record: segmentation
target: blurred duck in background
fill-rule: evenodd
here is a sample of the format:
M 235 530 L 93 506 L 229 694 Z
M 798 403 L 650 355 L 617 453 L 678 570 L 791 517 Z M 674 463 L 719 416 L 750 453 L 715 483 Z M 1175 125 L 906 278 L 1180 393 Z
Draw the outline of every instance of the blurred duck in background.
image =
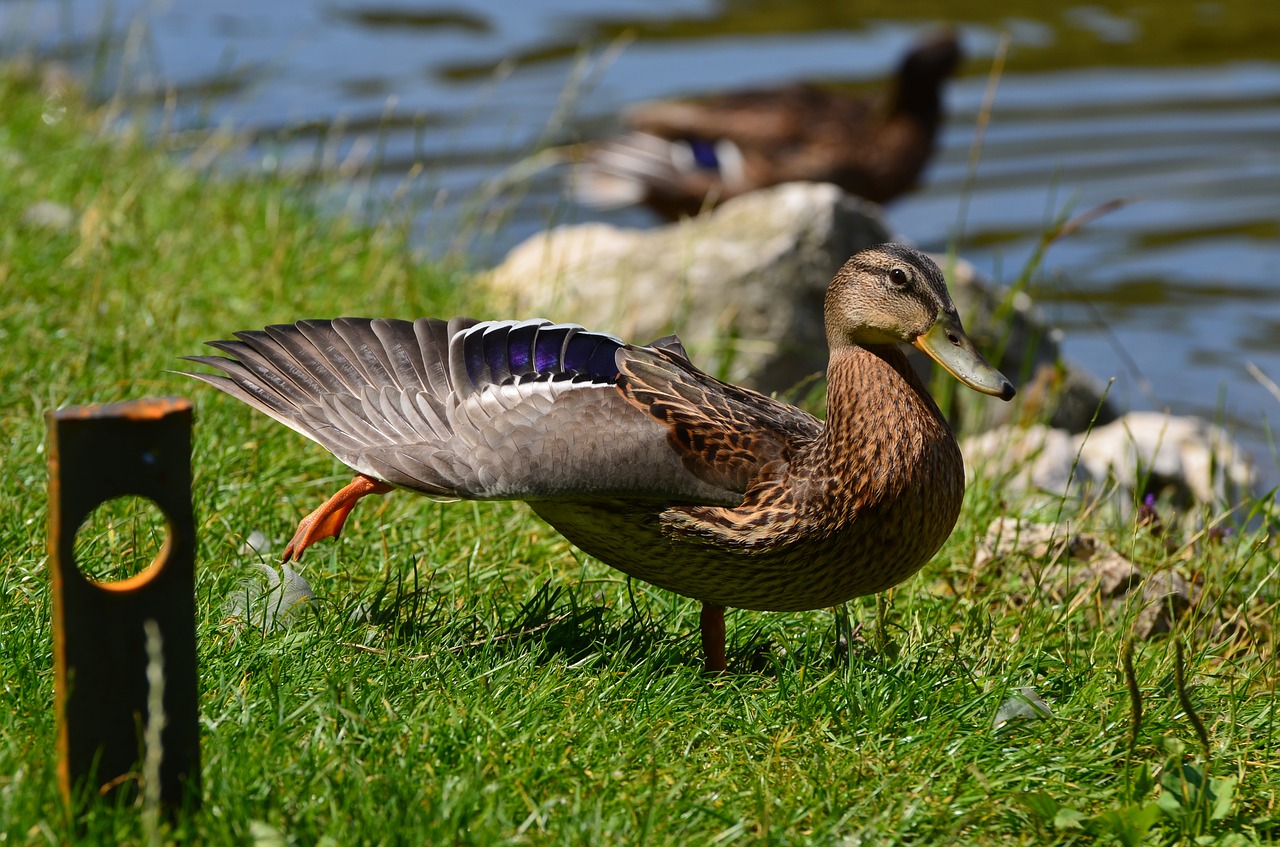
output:
M 701 99 L 640 104 L 623 116 L 630 133 L 590 148 L 572 176 L 572 192 L 579 202 L 599 209 L 644 204 L 669 220 L 695 215 L 732 197 L 767 186 L 794 181 L 828 182 L 874 202 L 885 203 L 913 188 L 931 156 L 942 119 L 942 87 L 963 59 L 956 35 L 947 30 L 917 44 L 907 53 L 890 83 L 874 94 L 842 92 L 805 84 L 727 93 Z

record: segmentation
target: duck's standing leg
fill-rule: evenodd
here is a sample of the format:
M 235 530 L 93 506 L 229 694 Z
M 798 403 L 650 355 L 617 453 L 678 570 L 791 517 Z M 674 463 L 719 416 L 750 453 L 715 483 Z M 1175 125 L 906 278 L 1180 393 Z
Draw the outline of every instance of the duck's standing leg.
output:
M 703 601 L 700 619 L 702 645 L 705 658 L 705 671 L 709 674 L 722 674 L 727 672 L 726 655 L 726 634 L 724 613 L 726 608 Z
M 283 554 L 282 561 L 299 560 L 307 547 L 327 537 L 338 537 L 347 517 L 359 499 L 370 494 L 385 494 L 395 487 L 360 473 L 351 482 L 302 520 Z

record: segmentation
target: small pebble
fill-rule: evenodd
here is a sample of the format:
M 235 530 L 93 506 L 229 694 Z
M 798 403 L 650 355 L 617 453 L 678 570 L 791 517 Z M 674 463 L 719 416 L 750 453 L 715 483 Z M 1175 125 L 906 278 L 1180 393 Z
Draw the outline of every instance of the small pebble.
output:
M 68 206 L 48 200 L 37 202 L 28 207 L 22 214 L 23 223 L 32 227 L 62 232 L 70 231 L 74 223 L 74 213 Z

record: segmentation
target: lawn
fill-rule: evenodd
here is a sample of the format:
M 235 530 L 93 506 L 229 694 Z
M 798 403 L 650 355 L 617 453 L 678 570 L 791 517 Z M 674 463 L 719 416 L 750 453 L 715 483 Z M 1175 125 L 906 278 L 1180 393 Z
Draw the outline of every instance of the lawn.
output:
M 712 680 L 701 674 L 696 603 L 629 580 L 572 548 L 519 504 L 439 504 L 401 492 L 360 505 L 341 539 L 314 547 L 300 569 L 318 597 L 317 610 L 280 629 L 249 625 L 231 609 L 262 558 L 245 543 L 257 531 L 278 551 L 298 520 L 351 476 L 312 443 L 213 390 L 171 372 L 208 339 L 301 317 L 487 314 L 463 270 L 435 266 L 414 253 L 407 211 L 391 213 L 374 226 L 322 215 L 310 206 L 305 187 L 279 175 L 217 176 L 173 155 L 104 123 L 72 94 L 44 94 L 30 72 L 0 72 L 0 435 L 6 443 L 0 533 L 0 842 L 340 844 L 884 844 L 1269 843 L 1280 836 L 1280 736 L 1276 712 L 1277 554 L 1267 525 L 1241 523 L 1228 535 L 1199 532 L 1203 514 L 1160 536 L 1111 510 L 1065 505 L 1063 524 L 1095 531 L 1150 573 L 1175 568 L 1198 584 L 1202 600 L 1175 633 L 1133 645 L 1131 676 L 1123 661 L 1134 609 L 1102 622 L 1087 595 L 1068 603 L 1018 578 L 1040 564 L 1024 557 L 976 571 L 973 552 L 992 519 L 1029 510 L 987 483 L 971 486 L 957 530 L 932 563 L 878 607 L 874 597 L 848 604 L 849 636 L 842 642 L 832 612 L 729 614 L 730 676 Z M 193 469 L 198 542 L 197 595 L 204 808 L 157 825 L 128 803 L 95 803 L 75 825 L 63 811 L 55 780 L 50 594 L 46 552 L 45 413 L 57 407 L 167 394 L 187 395 L 196 405 Z M 85 525 L 77 544 L 85 571 L 116 576 L 159 546 L 154 514 L 122 505 Z M 1053 716 L 992 727 L 997 711 L 1020 687 L 1033 686 Z

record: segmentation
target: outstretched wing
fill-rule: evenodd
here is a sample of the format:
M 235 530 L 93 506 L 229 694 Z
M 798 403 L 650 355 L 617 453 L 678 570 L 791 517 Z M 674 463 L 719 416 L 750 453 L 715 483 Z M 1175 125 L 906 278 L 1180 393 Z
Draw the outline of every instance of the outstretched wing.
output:
M 194 356 L 187 360 L 218 368 L 223 374 L 188 373 L 220 389 L 322 445 L 341 460 L 365 473 L 371 469 L 361 465 L 360 455 L 371 447 L 400 441 L 421 444 L 449 439 L 447 400 L 453 391 L 447 364 L 448 336 L 475 323 L 464 319 L 451 324 L 429 318 L 418 321 L 346 319 L 330 321 L 307 321 L 236 333 L 236 340 L 208 342 L 228 356 Z M 423 478 L 423 489 L 434 494 L 449 494 L 448 482 Z
M 730 504 L 741 498 L 687 471 L 660 424 L 635 409 L 619 392 L 616 353 L 625 345 L 612 336 L 542 320 L 479 322 L 470 319 L 401 321 L 345 318 L 332 321 L 308 321 L 237 334 L 237 340 L 211 343 L 229 357 L 195 357 L 191 360 L 217 368 L 222 374 L 193 374 L 321 444 L 358 472 L 433 496 L 475 499 L 547 499 L 613 496 Z

